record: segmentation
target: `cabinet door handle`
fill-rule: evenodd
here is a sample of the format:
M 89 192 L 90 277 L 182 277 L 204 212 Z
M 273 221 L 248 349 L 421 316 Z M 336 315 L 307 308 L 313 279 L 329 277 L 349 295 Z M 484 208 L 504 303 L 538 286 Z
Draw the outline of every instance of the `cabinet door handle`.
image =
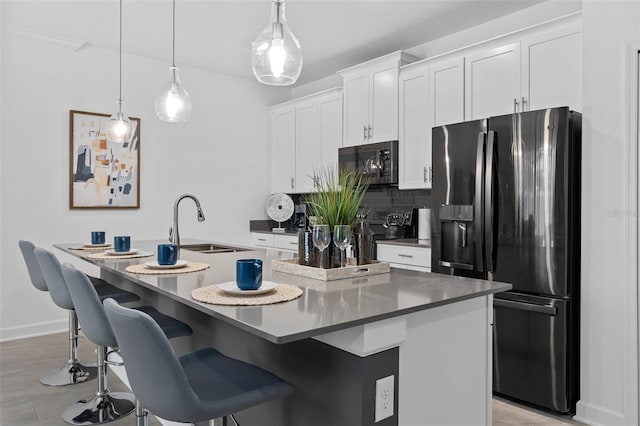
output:
M 399 253 L 398 255 L 399 257 L 408 258 L 413 258 L 413 255 L 403 254 Z
M 427 166 L 423 167 L 423 182 L 427 182 L 427 167 L 425 167 Z
M 514 113 L 517 113 L 518 103 L 517 98 L 512 99 L 514 100 Z
M 524 96 L 521 99 L 521 108 L 522 112 L 525 112 L 525 105 L 527 101 L 526 100 Z
M 291 242 L 293 241 L 289 242 L 289 244 L 294 245 L 298 245 L 298 243 L 296 242 Z
M 367 138 L 367 127 L 365 124 L 363 127 L 363 140 L 366 140 Z
M 432 182 L 433 180 L 433 169 L 431 165 L 429 168 L 429 181 Z
M 372 137 L 372 127 L 370 126 L 368 126 L 368 139 L 371 139 Z
M 294 178 L 292 178 L 294 177 L 290 178 L 291 186 L 292 191 L 294 188 Z

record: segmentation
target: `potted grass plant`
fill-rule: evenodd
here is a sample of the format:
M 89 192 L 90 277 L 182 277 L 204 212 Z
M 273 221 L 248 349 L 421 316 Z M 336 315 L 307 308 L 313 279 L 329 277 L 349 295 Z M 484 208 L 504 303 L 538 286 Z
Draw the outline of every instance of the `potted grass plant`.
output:
M 304 200 L 309 206 L 311 214 L 317 217 L 319 223 L 327 224 L 332 231 L 335 225 L 346 225 L 350 226 L 352 233 L 357 223 L 357 214 L 360 209 L 365 194 L 369 186 L 368 179 L 360 173 L 354 170 L 344 169 L 337 169 L 333 166 L 324 168 L 316 172 L 316 185 L 318 192 L 307 195 Z M 325 261 L 324 266 L 334 267 L 340 266 L 340 252 L 332 243 L 328 249 L 329 265 Z

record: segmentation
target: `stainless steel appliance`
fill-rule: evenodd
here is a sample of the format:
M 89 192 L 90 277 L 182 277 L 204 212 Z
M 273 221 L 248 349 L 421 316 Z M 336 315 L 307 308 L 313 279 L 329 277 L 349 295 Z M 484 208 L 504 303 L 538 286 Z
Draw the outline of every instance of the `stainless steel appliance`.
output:
M 398 141 L 383 142 L 339 148 L 339 166 L 342 168 L 360 171 L 364 176 L 368 176 L 370 185 L 398 185 Z
M 432 251 L 432 271 L 512 283 L 512 291 L 494 295 L 494 329 L 493 392 L 564 413 L 574 413 L 579 393 L 580 193 L 581 115 L 563 107 L 502 116 L 433 128 Z
M 307 221 L 307 204 L 303 203 L 298 203 L 300 204 L 295 204 L 294 209 L 294 226 L 299 230 L 306 230 L 308 226 Z

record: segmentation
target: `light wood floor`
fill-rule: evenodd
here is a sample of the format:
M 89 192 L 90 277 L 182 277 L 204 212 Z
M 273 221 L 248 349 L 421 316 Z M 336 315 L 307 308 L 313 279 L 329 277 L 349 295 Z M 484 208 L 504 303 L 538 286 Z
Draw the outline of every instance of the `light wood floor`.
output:
M 67 357 L 67 346 L 66 333 L 50 335 L 0 343 L 0 426 L 61 426 L 66 425 L 62 419 L 61 414 L 65 408 L 80 399 L 85 398 L 95 393 L 97 384 L 95 380 L 73 386 L 53 387 L 41 385 L 38 380 L 41 375 L 65 364 Z M 493 406 L 493 426 L 518 425 L 582 425 L 568 417 L 555 416 L 494 397 Z M 79 357 L 82 361 L 95 363 L 94 345 L 85 339 L 79 339 Z M 113 391 L 129 391 L 113 373 L 108 378 L 109 388 Z M 132 415 L 111 424 L 116 425 L 134 425 L 135 421 Z M 161 425 L 154 417 L 150 416 L 150 425 Z

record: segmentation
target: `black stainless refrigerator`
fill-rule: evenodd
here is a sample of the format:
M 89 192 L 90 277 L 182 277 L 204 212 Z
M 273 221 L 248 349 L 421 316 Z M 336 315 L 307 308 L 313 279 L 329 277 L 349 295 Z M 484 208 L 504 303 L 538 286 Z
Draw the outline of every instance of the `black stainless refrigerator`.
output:
M 432 212 L 432 271 L 511 283 L 514 289 L 494 296 L 493 389 L 495 393 L 564 413 L 574 413 L 579 393 L 580 200 L 581 114 L 562 107 L 495 117 L 433 128 L 432 147 L 433 163 Z

